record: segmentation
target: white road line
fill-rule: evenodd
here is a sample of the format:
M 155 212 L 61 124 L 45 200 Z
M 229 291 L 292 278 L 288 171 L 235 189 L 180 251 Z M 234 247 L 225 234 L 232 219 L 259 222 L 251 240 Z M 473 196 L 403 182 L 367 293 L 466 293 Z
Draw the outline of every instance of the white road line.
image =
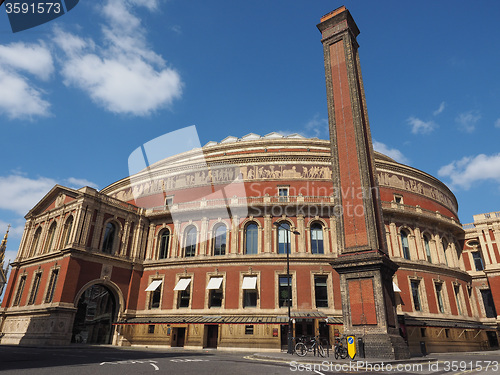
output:
M 159 367 L 154 364 L 155 363 L 150 363 L 155 369 L 156 371 L 159 370 Z

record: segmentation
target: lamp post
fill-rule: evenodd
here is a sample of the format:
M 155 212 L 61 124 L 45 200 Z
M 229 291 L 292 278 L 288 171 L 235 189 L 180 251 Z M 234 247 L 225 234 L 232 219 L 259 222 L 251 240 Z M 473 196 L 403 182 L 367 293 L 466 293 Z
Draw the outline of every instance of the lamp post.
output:
M 278 222 L 272 223 L 277 227 L 278 231 L 277 236 L 277 243 L 278 245 L 277 252 L 279 252 L 279 228 L 283 229 L 283 230 L 287 231 L 286 253 L 287 271 L 287 291 L 288 299 L 287 303 L 288 309 L 288 322 L 287 353 L 289 354 L 293 354 L 293 340 L 292 331 L 293 329 L 291 317 L 291 285 L 289 264 L 290 244 L 290 232 L 296 235 L 300 235 L 299 231 L 292 231 L 289 229 L 284 227 Z

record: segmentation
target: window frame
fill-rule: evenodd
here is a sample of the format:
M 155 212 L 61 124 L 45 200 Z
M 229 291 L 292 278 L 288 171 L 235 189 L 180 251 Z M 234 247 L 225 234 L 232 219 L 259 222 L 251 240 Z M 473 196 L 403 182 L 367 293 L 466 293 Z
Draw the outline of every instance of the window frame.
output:
M 184 258 L 188 258 L 195 257 L 197 254 L 196 255 L 197 247 L 198 228 L 192 224 L 185 229 L 184 236 L 184 245 L 182 249 L 182 254 Z M 194 243 L 189 243 L 189 246 L 188 244 L 188 240 L 190 241 L 194 241 Z M 189 251 L 189 255 L 187 255 L 188 253 L 188 249 Z
M 314 298 L 314 303 L 316 308 L 329 308 L 330 306 L 330 302 L 328 297 L 329 295 L 329 287 L 328 285 L 329 275 L 321 274 L 314 274 L 313 276 Z M 319 280 L 320 279 L 324 279 L 324 285 L 320 286 L 325 289 L 325 293 L 326 299 L 321 299 L 321 301 L 326 301 L 326 306 L 322 306 L 318 305 L 318 291 L 317 280 Z
M 436 297 L 438 312 L 444 314 L 446 313 L 446 307 L 444 299 L 443 284 L 443 282 L 434 282 Z
M 280 275 L 282 274 L 278 275 L 278 307 L 281 308 L 287 308 L 289 304 L 284 302 L 287 301 L 285 302 L 291 301 L 290 306 L 292 309 L 294 305 L 293 290 L 293 276 L 291 273 L 288 280 L 288 275 Z M 284 290 L 286 290 L 287 297 L 290 297 L 281 299 L 281 295 Z M 290 288 L 292 292 L 292 296 L 288 296 L 288 285 L 290 285 Z M 287 282 L 286 286 L 284 287 L 283 288 L 281 284 L 282 280 L 286 280 Z
M 30 254 L 30 256 L 35 256 L 37 253 L 37 249 L 39 245 L 40 240 L 42 233 L 42 228 L 43 227 L 39 226 L 38 227 L 35 231 L 35 233 L 33 239 L 32 248 Z
M 42 276 L 42 271 L 35 271 L 33 279 L 30 290 L 29 298 L 28 299 L 27 305 L 34 305 L 36 301 L 36 299 L 38 295 L 40 285 Z
M 453 289 L 455 297 L 456 305 L 457 309 L 457 313 L 460 317 L 461 316 L 464 314 L 464 310 L 462 305 L 461 294 L 461 289 L 462 289 L 459 283 L 454 283 L 453 285 Z
M 62 246 L 64 247 L 70 243 L 71 232 L 73 227 L 74 222 L 74 218 L 73 215 L 69 215 L 65 222 L 63 230 L 62 242 Z
M 50 225 L 47 233 L 46 240 L 44 246 L 43 253 L 47 253 L 53 250 L 52 247 L 54 242 L 55 236 L 57 229 L 57 222 L 54 220 Z M 54 249 L 57 247 L 57 243 L 54 248 Z
M 430 263 L 432 263 L 432 255 L 430 245 L 430 241 L 431 241 L 430 237 L 426 234 L 423 235 L 424 248 L 427 260 Z
M 289 200 L 289 195 L 290 187 L 289 185 L 283 186 L 278 185 L 277 187 L 277 191 L 278 201 L 281 202 L 288 202 Z M 284 193 L 286 194 L 281 194 Z
M 18 306 L 20 306 L 20 304 L 25 287 L 27 279 L 27 274 L 21 274 L 19 278 L 16 294 L 12 305 L 13 307 Z
M 212 248 L 212 256 L 223 256 L 227 254 L 227 226 L 223 223 L 218 223 L 213 227 Z M 218 244 L 218 240 L 223 239 L 222 243 Z M 223 233 L 217 234 L 222 229 L 223 229 Z
M 245 225 L 244 232 L 244 254 L 251 255 L 257 255 L 259 252 L 259 228 L 258 224 L 254 221 L 251 221 Z M 251 243 L 255 248 L 254 250 L 252 247 L 252 252 L 248 252 L 249 246 L 248 247 L 249 242 L 248 238 L 252 238 Z M 255 230 L 252 229 L 252 236 L 248 237 L 249 227 L 255 227 Z
M 324 243 L 324 239 L 325 235 L 324 230 L 324 225 L 321 223 L 316 221 L 310 225 L 310 238 L 311 254 L 325 254 Z M 321 239 L 313 239 L 313 233 L 317 233 L 318 231 L 321 235 Z M 316 243 L 316 246 L 312 245 Z M 322 244 L 319 247 L 318 244 Z
M 116 223 L 112 221 L 109 221 L 105 223 L 103 237 L 101 248 L 101 252 L 107 254 L 112 255 L 114 254 L 114 250 L 116 239 L 118 232 L 118 228 Z M 110 227 L 114 229 L 108 231 L 108 227 L 109 229 Z
M 443 249 L 444 258 L 446 266 L 450 267 L 447 254 L 447 250 L 450 244 L 446 238 L 441 238 L 441 245 Z M 446 243 L 446 247 L 445 245 Z
M 250 273 L 246 272 L 240 272 L 240 308 L 245 309 L 255 309 L 260 307 L 259 289 L 260 281 L 260 272 L 254 272 Z M 256 282 L 255 289 L 243 289 L 243 285 L 245 277 L 256 277 Z M 252 295 L 252 293 L 255 297 L 255 306 L 250 305 L 246 305 L 247 295 Z
M 410 290 L 412 298 L 412 305 L 415 312 L 422 312 L 424 311 L 422 303 L 420 287 L 421 281 L 422 280 L 412 279 L 410 281 Z M 416 287 L 413 286 L 415 285 Z
M 45 295 L 44 302 L 47 303 L 52 303 L 54 297 L 57 284 L 57 282 L 59 274 L 59 268 L 55 268 L 51 270 L 51 271 Z
M 194 282 L 194 274 L 190 273 L 179 274 L 176 278 L 176 286 L 183 279 L 190 279 L 188 286 L 183 290 L 175 290 L 174 286 L 174 305 L 176 309 L 190 309 L 192 301 L 192 286 Z M 187 296 L 187 302 L 188 300 L 187 306 L 181 306 L 181 302 L 186 301 L 186 294 Z
M 277 226 L 277 234 L 278 240 L 277 242 L 278 246 L 277 250 L 277 254 L 287 254 L 287 250 L 288 250 L 290 255 L 292 252 L 291 243 L 292 245 L 291 234 L 291 226 L 289 222 L 285 221 L 281 221 L 279 226 Z M 284 238 L 286 238 L 285 242 L 281 242 L 280 239 L 280 234 L 282 233 L 284 234 Z M 281 227 L 286 225 L 288 228 L 288 230 Z M 282 246 L 283 244 L 283 251 L 280 250 Z
M 160 260 L 164 259 L 168 259 L 171 241 L 171 233 L 169 229 L 170 228 L 165 228 L 160 231 L 159 235 L 158 246 L 158 250 L 157 259 Z M 164 246 L 164 242 L 166 241 L 166 246 Z M 164 237 L 165 238 L 167 239 L 164 241 Z
M 409 239 L 410 234 L 407 230 L 403 229 L 400 230 L 401 246 L 403 258 L 407 260 L 411 260 L 411 255 Z M 405 239 L 406 241 L 406 247 L 405 244 Z
M 471 251 L 472 258 L 475 268 L 476 271 L 484 271 L 484 263 L 482 255 L 479 249 L 477 250 Z M 480 267 L 478 267 L 478 260 L 480 263 Z
M 161 309 L 163 294 L 163 290 L 164 278 L 162 277 L 151 277 L 149 280 L 149 286 L 152 282 L 157 281 L 161 281 L 161 283 L 152 291 L 148 291 L 147 304 L 147 308 L 148 310 L 152 310 Z

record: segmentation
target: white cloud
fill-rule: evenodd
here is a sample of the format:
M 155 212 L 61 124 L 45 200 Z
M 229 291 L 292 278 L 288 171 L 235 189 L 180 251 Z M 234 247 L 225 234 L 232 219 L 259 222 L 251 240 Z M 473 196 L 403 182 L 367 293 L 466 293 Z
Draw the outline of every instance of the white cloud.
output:
M 394 148 L 390 148 L 386 145 L 383 143 L 373 140 L 373 146 L 374 150 L 388 156 L 396 161 L 401 163 L 408 164 L 409 160 L 402 154 L 402 152 Z
M 306 123 L 305 128 L 308 137 L 316 137 L 322 139 L 329 139 L 329 128 L 328 119 L 324 118 L 320 118 L 320 117 L 317 113 L 311 120 Z
M 494 124 L 494 125 L 496 128 L 500 128 L 500 118 L 496 120 Z
M 31 179 L 17 174 L 3 177 L 0 177 L 0 209 L 4 209 L 16 212 L 21 215 L 25 215 L 42 198 L 57 182 L 51 178 L 40 177 L 36 179 Z
M 18 43 L 12 43 L 8 45 L 0 45 L 0 58 L 3 68 L 7 66 L 18 71 L 25 71 L 32 74 L 41 79 L 46 80 L 50 77 L 54 70 L 52 55 L 44 43 L 40 42 L 40 44 L 27 44 L 20 42 Z
M 44 117 L 49 115 L 50 104 L 47 100 L 43 99 L 44 92 L 35 86 L 31 79 L 22 74 L 29 74 L 36 78 L 47 81 L 54 71 L 54 66 L 52 56 L 48 48 L 41 42 L 38 44 L 27 44 L 20 42 L 7 45 L 0 45 L 0 61 L 2 61 L 0 68 L 0 113 L 4 114 L 11 119 L 31 119 L 39 116 Z
M 140 116 L 147 115 L 158 109 L 170 106 L 174 100 L 182 95 L 182 84 L 179 73 L 166 65 L 166 61 L 149 47 L 146 40 L 146 32 L 139 18 L 132 13 L 133 6 L 143 6 L 150 10 L 158 8 L 158 1 L 134 0 L 107 0 L 101 8 L 100 14 L 106 19 L 101 28 L 104 41 L 100 44 L 88 39 L 83 39 L 75 35 L 59 30 L 55 32 L 54 41 L 64 52 L 62 73 L 66 85 L 74 86 L 86 92 L 94 102 L 115 113 L 124 113 Z
M 45 117 L 50 115 L 50 103 L 42 98 L 43 91 L 31 85 L 28 79 L 14 72 L 10 72 L 5 70 L 0 67 L 0 113 L 7 115 L 11 119 L 31 119 L 37 116 Z
M 454 161 L 449 164 L 444 166 L 439 169 L 438 174 L 441 177 L 446 177 L 450 178 L 452 187 L 458 187 L 467 190 L 469 189 L 479 182 L 487 180 L 492 180 L 500 183 L 500 153 L 498 154 L 490 155 L 480 154 L 473 157 L 465 157 L 459 160 Z
M 406 120 L 409 125 L 410 123 L 411 129 L 412 127 L 411 132 L 414 134 L 427 134 L 432 132 L 437 126 L 433 121 L 424 122 L 418 118 L 412 116 Z
M 433 115 L 436 116 L 443 112 L 445 108 L 445 102 L 441 102 L 441 103 L 438 109 L 433 112 Z
M 469 111 L 460 114 L 456 117 L 455 121 L 459 124 L 459 129 L 468 133 L 470 133 L 474 131 L 477 123 L 481 118 L 481 114 L 479 112 L 475 111 Z
M 20 174 L 12 174 L 7 176 L 0 176 L 0 209 L 12 211 L 23 216 L 39 202 L 54 186 L 60 182 L 51 178 L 44 177 L 40 177 L 33 179 Z M 66 184 L 80 189 L 83 186 L 89 186 L 97 188 L 97 185 L 87 180 L 71 177 L 63 181 L 68 183 Z
M 66 179 L 68 186 L 77 189 L 79 189 L 85 186 L 88 186 L 93 188 L 98 189 L 98 185 L 88 180 L 84 179 L 80 179 L 72 177 Z

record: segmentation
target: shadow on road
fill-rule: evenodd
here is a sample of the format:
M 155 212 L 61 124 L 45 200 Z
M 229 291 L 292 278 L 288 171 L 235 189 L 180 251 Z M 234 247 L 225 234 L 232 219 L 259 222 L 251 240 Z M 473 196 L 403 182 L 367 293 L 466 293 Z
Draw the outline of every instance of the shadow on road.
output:
M 82 365 L 106 362 L 151 360 L 168 358 L 209 357 L 214 355 L 207 351 L 189 351 L 181 349 L 148 349 L 120 347 L 72 345 L 65 347 L 26 347 L 20 346 L 0 345 L 0 371 L 7 370 L 21 370 L 26 369 Z

